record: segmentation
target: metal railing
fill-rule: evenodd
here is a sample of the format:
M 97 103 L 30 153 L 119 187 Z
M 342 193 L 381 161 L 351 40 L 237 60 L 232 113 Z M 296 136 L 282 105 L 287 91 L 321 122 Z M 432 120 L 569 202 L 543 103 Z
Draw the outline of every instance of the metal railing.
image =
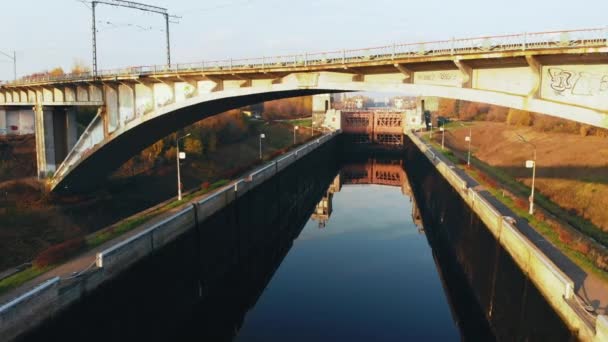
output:
M 166 72 L 171 73 L 187 71 L 207 72 L 230 71 L 245 71 L 255 69 L 278 69 L 317 66 L 345 65 L 345 64 L 432 56 L 455 55 L 478 53 L 585 47 L 597 47 L 608 46 L 608 27 L 602 28 L 544 32 L 457 39 L 389 45 L 369 48 L 313 53 L 240 59 L 230 59 L 215 61 L 204 61 L 193 63 L 182 63 L 169 66 L 165 65 L 140 66 L 117 69 L 101 70 L 96 76 L 91 72 L 66 74 L 58 76 L 44 75 L 29 77 L 24 77 L 16 81 L 0 84 L 13 85 L 47 82 L 76 81 L 81 80 L 85 81 L 97 77 L 141 75 L 153 74 Z

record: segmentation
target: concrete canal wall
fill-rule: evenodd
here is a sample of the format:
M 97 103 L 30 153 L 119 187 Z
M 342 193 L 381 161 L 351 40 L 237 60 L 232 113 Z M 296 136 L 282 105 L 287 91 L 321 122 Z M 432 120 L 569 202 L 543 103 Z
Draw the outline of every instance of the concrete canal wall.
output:
M 599 316 L 595 321 L 595 326 L 589 325 L 580 312 L 574 309 L 574 282 L 563 272 L 532 242 L 512 224 L 491 204 L 474 189 L 454 170 L 455 165 L 438 157 L 435 151 L 412 132 L 408 132 L 407 136 L 433 165 L 446 181 L 453 187 L 474 213 L 476 213 L 495 238 L 511 256 L 519 267 L 529 278 L 556 312 L 571 330 L 576 333 L 579 339 L 585 341 L 608 341 L 608 320 L 606 316 Z
M 81 274 L 66 278 L 54 277 L 0 307 L 0 341 L 10 341 L 66 308 L 102 284 L 113 278 L 147 256 L 159 250 L 234 201 L 271 178 L 276 174 L 335 138 L 342 132 L 338 131 L 326 134 L 279 157 L 252 171 L 244 177 L 216 190 L 200 199 L 195 200 L 188 206 L 152 225 L 148 228 L 134 235 L 98 252 L 91 268 Z

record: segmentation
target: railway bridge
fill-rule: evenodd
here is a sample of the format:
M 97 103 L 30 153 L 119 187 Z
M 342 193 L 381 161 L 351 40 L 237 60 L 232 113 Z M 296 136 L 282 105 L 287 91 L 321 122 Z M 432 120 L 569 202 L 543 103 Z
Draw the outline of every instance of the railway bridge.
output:
M 393 92 L 421 96 L 434 96 L 480 102 L 533 111 L 604 128 L 608 128 L 608 28 L 584 30 L 534 33 L 391 45 L 373 48 L 247 59 L 138 67 L 87 73 L 27 78 L 0 85 L 0 122 L 8 111 L 34 110 L 38 173 L 40 177 L 47 177 L 51 190 L 87 190 L 135 154 L 164 136 L 204 118 L 227 110 L 265 101 L 298 96 L 351 91 Z M 97 107 L 97 114 L 80 137 L 76 134 L 74 109 L 78 106 Z

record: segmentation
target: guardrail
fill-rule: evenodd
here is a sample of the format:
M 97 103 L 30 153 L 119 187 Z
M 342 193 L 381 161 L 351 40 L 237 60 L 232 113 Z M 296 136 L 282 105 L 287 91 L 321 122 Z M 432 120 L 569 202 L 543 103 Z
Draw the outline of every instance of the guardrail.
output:
M 16 85 L 45 82 L 76 81 L 86 81 L 96 77 L 102 77 L 138 75 L 194 71 L 200 72 L 227 71 L 239 71 L 255 69 L 279 69 L 300 67 L 341 65 L 364 62 L 393 60 L 400 58 L 410 58 L 447 55 L 455 55 L 490 52 L 498 52 L 541 49 L 557 49 L 564 48 L 608 46 L 608 27 L 602 28 L 543 32 L 455 39 L 388 45 L 376 47 L 359 49 L 347 49 L 325 52 L 308 53 L 278 56 L 237 59 L 230 59 L 166 65 L 139 66 L 98 71 L 97 76 L 91 72 L 66 74 L 58 76 L 44 75 L 25 77 L 19 80 L 6 82 L 5 85 Z

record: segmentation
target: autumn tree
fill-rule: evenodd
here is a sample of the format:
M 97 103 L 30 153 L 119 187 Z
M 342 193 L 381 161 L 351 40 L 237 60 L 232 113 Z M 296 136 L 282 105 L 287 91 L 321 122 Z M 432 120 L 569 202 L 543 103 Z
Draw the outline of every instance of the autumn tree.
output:
M 62 76 L 65 74 L 63 69 L 60 67 L 56 67 L 48 72 L 48 75 L 52 77 L 55 77 Z
M 177 151 L 175 147 L 171 147 L 165 151 L 164 156 L 166 160 L 171 161 L 176 159 Z
M 458 100 L 444 98 L 440 98 L 438 102 L 438 107 L 437 114 L 440 116 L 455 116 L 458 114 L 455 109 L 456 107 L 456 101 Z
M 184 150 L 189 153 L 191 154 L 198 155 L 200 156 L 203 152 L 203 145 L 200 139 L 190 137 L 185 139 L 184 144 Z
M 511 108 L 508 112 L 507 119 L 507 124 L 511 125 L 522 126 L 531 126 L 533 122 L 532 114 L 528 111 Z
M 217 147 L 217 136 L 214 131 L 210 131 L 212 132 L 209 135 L 209 136 L 207 144 L 207 151 L 208 153 L 212 153 L 216 151 Z
M 163 150 L 164 146 L 164 141 L 161 139 L 155 143 L 144 150 L 143 150 L 141 154 L 143 159 L 149 163 L 153 163 L 161 154 Z
M 82 60 L 80 59 L 75 59 L 73 63 L 73 65 L 71 71 L 72 74 L 78 74 L 87 73 L 91 71 L 90 67 Z

